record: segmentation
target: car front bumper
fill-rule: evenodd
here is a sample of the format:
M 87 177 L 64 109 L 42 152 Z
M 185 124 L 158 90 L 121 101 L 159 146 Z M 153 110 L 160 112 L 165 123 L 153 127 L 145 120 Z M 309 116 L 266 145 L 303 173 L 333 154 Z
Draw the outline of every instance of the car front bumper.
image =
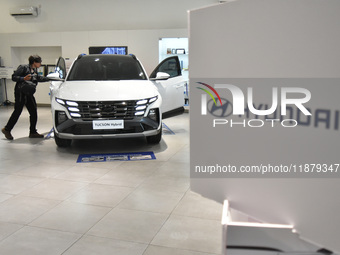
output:
M 149 131 L 145 131 L 141 133 L 137 133 L 117 134 L 101 134 L 81 135 L 76 135 L 64 133 L 59 133 L 55 134 L 60 138 L 65 139 L 101 139 L 120 138 L 129 138 L 144 137 L 156 135 L 161 131 L 159 130 L 153 130 Z
M 55 127 L 55 132 L 58 137 L 64 139 L 96 139 L 126 137 L 144 137 L 157 135 L 161 130 L 161 126 L 159 122 L 151 119 L 147 117 L 141 118 L 135 118 L 131 120 L 124 120 L 124 128 L 120 129 L 93 129 L 93 121 L 89 120 L 73 119 L 69 119 L 63 122 Z

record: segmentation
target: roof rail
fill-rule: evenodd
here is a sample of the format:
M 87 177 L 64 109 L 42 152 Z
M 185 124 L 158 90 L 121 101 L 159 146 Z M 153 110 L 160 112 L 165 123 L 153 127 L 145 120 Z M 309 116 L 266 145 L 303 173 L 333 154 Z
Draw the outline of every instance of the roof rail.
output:
M 137 58 L 134 54 L 130 54 L 128 55 L 132 56 L 133 59 L 137 60 Z
M 87 54 L 81 53 L 83 54 L 79 54 L 77 58 L 77 60 L 81 58 L 85 55 Z

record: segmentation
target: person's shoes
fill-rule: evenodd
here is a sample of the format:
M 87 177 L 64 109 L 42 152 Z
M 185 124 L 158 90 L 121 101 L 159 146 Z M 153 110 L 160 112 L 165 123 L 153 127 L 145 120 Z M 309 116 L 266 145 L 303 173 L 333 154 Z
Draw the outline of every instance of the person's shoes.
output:
M 4 135 L 5 135 L 6 139 L 11 140 L 13 140 L 13 136 L 11 134 L 9 130 L 8 132 L 5 128 L 1 128 L 3 129 L 1 130 Z
M 40 133 L 34 132 L 36 133 L 31 133 L 29 134 L 29 138 L 44 138 L 44 135 L 38 134 Z

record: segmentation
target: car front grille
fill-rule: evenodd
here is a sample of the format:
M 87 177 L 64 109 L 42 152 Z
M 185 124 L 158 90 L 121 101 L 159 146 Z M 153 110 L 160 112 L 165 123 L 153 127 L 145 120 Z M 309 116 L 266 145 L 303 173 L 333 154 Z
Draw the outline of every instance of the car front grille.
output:
M 78 101 L 77 104 L 78 104 L 79 114 L 81 115 L 80 119 L 86 120 L 107 119 L 122 119 L 126 120 L 135 118 L 136 106 L 136 101 Z

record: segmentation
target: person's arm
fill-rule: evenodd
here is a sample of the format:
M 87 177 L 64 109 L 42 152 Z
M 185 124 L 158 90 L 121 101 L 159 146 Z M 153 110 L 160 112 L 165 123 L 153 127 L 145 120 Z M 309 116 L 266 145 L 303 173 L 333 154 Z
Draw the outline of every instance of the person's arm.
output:
M 16 72 L 15 70 L 12 76 L 12 80 L 16 82 L 22 81 L 26 81 L 31 79 L 31 75 L 30 74 L 26 74 L 26 70 L 25 66 L 21 65 L 17 68 Z
M 50 81 L 50 79 L 46 77 L 38 75 L 37 77 L 37 81 L 40 82 L 46 82 Z

